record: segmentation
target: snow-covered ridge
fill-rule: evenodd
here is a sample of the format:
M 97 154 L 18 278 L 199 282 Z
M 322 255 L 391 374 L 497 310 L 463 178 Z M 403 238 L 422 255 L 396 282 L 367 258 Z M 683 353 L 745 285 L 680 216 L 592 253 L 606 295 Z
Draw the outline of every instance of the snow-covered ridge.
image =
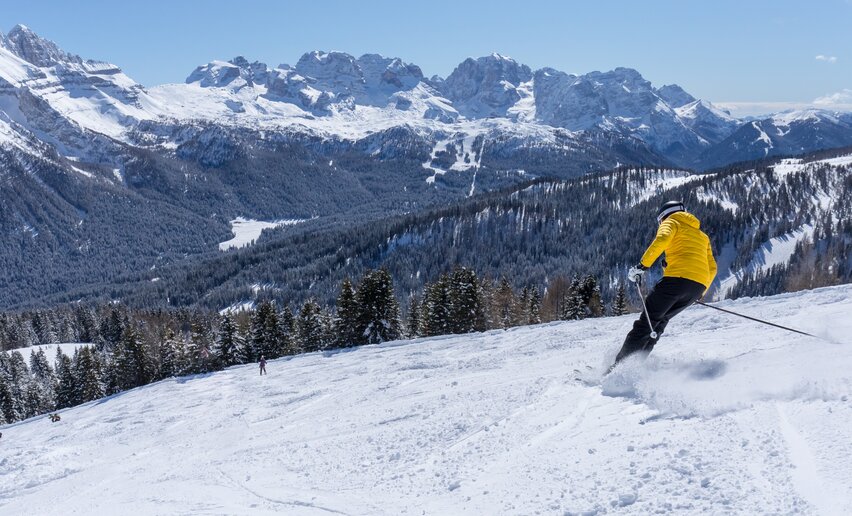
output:
M 63 411 L 59 424 L 42 417 L 4 427 L 0 452 L 0 512 L 12 514 L 112 513 L 127 508 L 136 514 L 211 512 L 233 514 L 545 514 L 762 513 L 844 514 L 852 512 L 852 464 L 843 458 L 852 453 L 852 389 L 851 286 L 841 286 L 762 299 L 741 299 L 720 306 L 817 334 L 820 338 L 804 337 L 696 306 L 675 318 L 646 364 L 628 364 L 602 386 L 582 381 L 608 363 L 635 316 L 586 320 L 364 347 L 344 353 L 311 354 L 269 362 L 263 378 L 252 364 L 202 376 L 168 380 Z
M 705 109 L 686 109 L 683 121 L 676 110 L 684 99 L 698 102 L 674 84 L 657 90 L 636 71 L 625 68 L 576 76 L 550 69 L 536 71 L 505 56 L 496 54 L 462 62 L 448 78 L 426 78 L 418 66 L 399 59 L 369 53 L 358 58 L 342 52 L 308 51 L 294 66 L 283 64 L 273 67 L 240 56 L 229 61 L 215 60 L 196 68 L 184 83 L 142 88 L 114 65 L 86 60 L 65 51 L 20 25 L 0 40 L 0 97 L 6 84 L 19 107 L 8 112 L 22 112 L 17 121 L 32 126 L 32 107 L 20 92 L 31 92 L 53 111 L 77 127 L 130 143 L 140 143 L 132 132 L 143 120 L 163 123 L 203 121 L 266 130 L 296 130 L 327 136 L 358 138 L 399 125 L 416 125 L 430 132 L 457 132 L 460 119 L 483 120 L 492 117 L 572 131 L 604 128 L 638 136 L 654 146 L 664 146 L 676 141 L 699 146 L 719 135 L 707 136 L 705 127 L 734 129 L 729 117 L 705 101 L 700 103 Z M 30 128 L 36 131 L 49 131 L 47 123 Z M 506 130 L 518 127 L 508 123 Z
M 425 76 L 418 66 L 395 57 L 367 54 L 357 58 L 344 52 L 307 51 L 296 64 L 271 66 L 239 56 L 228 61 L 215 59 L 194 69 L 183 84 L 168 84 L 144 88 L 111 64 L 82 59 L 19 25 L 0 39 L 0 110 L 21 126 L 16 129 L 56 146 L 59 154 L 78 156 L 96 163 L 108 160 L 117 153 L 104 151 L 104 141 L 91 141 L 97 134 L 129 144 L 171 151 L 179 146 L 184 128 L 202 125 L 224 126 L 266 133 L 299 134 L 325 139 L 358 140 L 395 128 L 412 128 L 435 144 L 448 134 L 464 132 L 466 123 L 498 119 L 508 123 L 499 126 L 507 138 L 522 137 L 538 131 L 606 132 L 641 141 L 654 152 L 684 166 L 714 166 L 744 159 L 848 145 L 852 140 L 852 116 L 818 110 L 784 113 L 751 126 L 705 100 L 696 99 L 677 85 L 654 86 L 635 70 L 626 68 L 576 75 L 549 68 L 535 70 L 501 54 L 466 59 L 446 78 Z

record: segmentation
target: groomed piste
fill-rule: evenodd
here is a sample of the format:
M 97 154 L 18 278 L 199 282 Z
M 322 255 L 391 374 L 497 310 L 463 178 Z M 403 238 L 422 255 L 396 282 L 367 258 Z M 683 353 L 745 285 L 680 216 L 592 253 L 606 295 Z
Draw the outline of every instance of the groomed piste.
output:
M 597 377 L 616 351 L 634 316 L 557 323 L 502 331 L 400 342 L 270 361 L 262 378 L 253 364 L 210 374 L 164 381 L 61 412 L 61 422 L 53 423 L 45 416 L 0 428 L 0 514 L 643 514 L 660 512 L 725 514 L 852 514 L 852 285 L 723 303 L 719 306 L 805 330 L 821 338 L 805 337 L 694 306 L 673 321 L 648 362 L 628 362 L 601 383 Z

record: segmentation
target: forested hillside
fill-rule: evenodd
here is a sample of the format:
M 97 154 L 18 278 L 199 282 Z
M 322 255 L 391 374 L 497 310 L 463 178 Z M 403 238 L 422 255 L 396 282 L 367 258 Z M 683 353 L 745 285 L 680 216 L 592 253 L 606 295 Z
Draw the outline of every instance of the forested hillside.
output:
M 51 303 L 80 299 L 101 300 L 119 299 L 133 306 L 201 306 L 218 309 L 266 298 L 297 305 L 310 296 L 330 304 L 343 277 L 357 277 L 367 269 L 385 267 L 392 275 L 401 298 L 421 291 L 424 284 L 457 265 L 470 267 L 483 277 L 509 277 L 516 287 L 531 285 L 545 290 L 558 276 L 591 275 L 599 279 L 604 300 L 610 300 L 626 268 L 636 262 L 655 232 L 654 212 L 664 200 L 680 199 L 698 216 L 711 239 L 721 268 L 713 291 L 718 297 L 756 293 L 764 294 L 850 281 L 850 206 L 852 195 L 848 150 L 829 154 L 747 163 L 701 175 L 679 170 L 651 169 L 622 169 L 567 181 L 535 181 L 521 187 L 478 196 L 452 206 L 359 224 L 342 220 L 280 230 L 253 247 L 198 262 L 139 273 L 120 283 L 106 284 L 42 300 Z M 786 257 L 771 247 L 776 237 L 792 244 Z

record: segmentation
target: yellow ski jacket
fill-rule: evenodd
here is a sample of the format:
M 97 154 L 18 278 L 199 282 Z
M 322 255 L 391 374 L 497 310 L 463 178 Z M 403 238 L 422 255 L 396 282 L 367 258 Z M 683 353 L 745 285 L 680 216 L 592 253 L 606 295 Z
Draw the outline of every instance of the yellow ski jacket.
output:
M 708 236 L 700 230 L 700 221 L 690 213 L 684 212 L 676 212 L 668 217 L 660 224 L 655 238 L 641 258 L 641 264 L 646 267 L 651 267 L 660 255 L 665 252 L 667 265 L 664 270 L 664 277 L 679 277 L 695 281 L 709 287 L 718 272 Z

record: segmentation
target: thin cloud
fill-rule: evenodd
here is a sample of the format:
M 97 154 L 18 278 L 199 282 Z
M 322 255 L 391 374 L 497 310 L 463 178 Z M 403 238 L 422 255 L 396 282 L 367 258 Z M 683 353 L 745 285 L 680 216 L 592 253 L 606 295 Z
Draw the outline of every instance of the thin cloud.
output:
M 819 97 L 810 102 L 774 102 L 770 101 L 762 102 L 739 102 L 735 101 L 727 102 L 713 102 L 716 106 L 726 110 L 732 115 L 736 117 L 761 116 L 785 111 L 796 110 L 818 109 L 832 111 L 852 112 L 852 89 L 847 88 L 836 92 Z
M 820 54 L 820 55 L 815 56 L 816 61 L 822 61 L 827 62 L 832 64 L 837 62 L 837 57 L 835 56 L 828 56 Z
M 814 104 L 821 107 L 828 107 L 832 108 L 836 106 L 848 106 L 852 105 L 852 89 L 847 88 L 832 94 L 826 95 L 818 98 L 814 100 Z
M 758 116 L 776 113 L 784 111 L 806 109 L 813 106 L 809 103 L 805 102 L 773 102 L 771 101 L 761 102 L 721 101 L 713 104 L 727 111 L 732 115 L 736 117 Z

